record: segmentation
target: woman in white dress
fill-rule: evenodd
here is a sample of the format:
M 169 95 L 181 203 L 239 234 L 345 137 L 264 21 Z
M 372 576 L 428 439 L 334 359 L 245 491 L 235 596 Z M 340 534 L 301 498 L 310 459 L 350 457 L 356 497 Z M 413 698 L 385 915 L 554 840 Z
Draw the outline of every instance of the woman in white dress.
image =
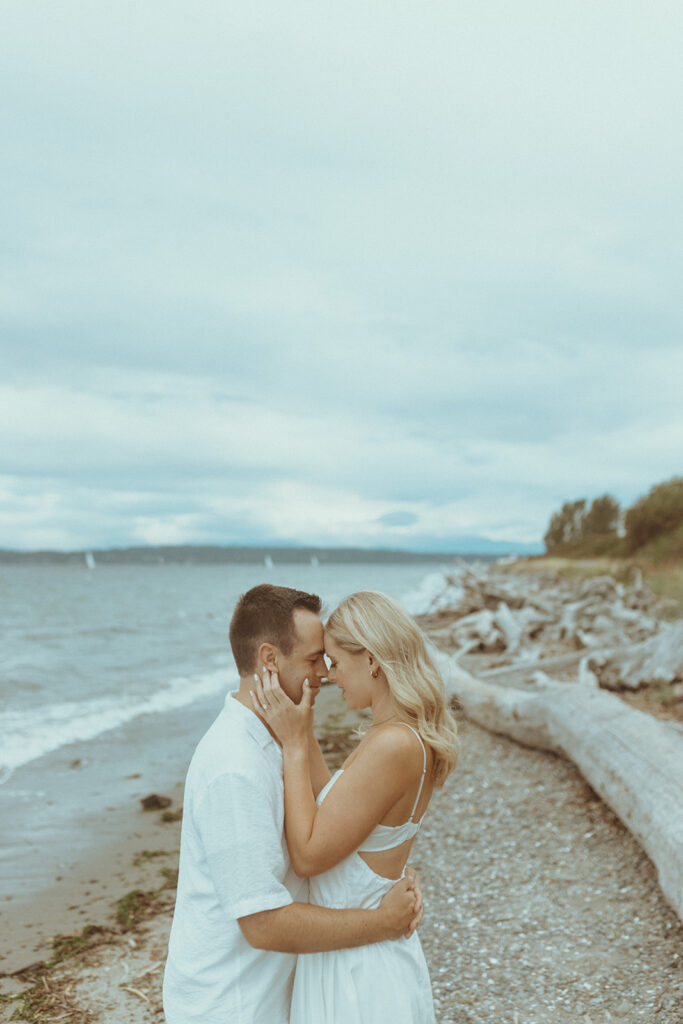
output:
M 375 907 L 395 881 L 403 875 L 412 845 L 435 787 L 441 786 L 457 762 L 457 726 L 445 700 L 443 683 L 414 621 L 393 600 L 377 592 L 359 592 L 344 600 L 332 614 L 325 628 L 325 652 L 330 662 L 329 679 L 340 687 L 350 709 L 371 708 L 373 722 L 342 768 L 324 780 L 309 766 L 309 743 L 313 696 L 305 685 L 303 701 L 296 706 L 279 687 L 277 676 L 265 670 L 252 695 L 255 708 L 282 744 L 285 799 L 285 831 L 294 871 L 310 878 L 310 902 L 329 907 Z M 290 1024 L 431 1024 L 435 1021 L 429 975 L 417 932 L 403 939 L 329 952 L 299 955 L 294 983 Z

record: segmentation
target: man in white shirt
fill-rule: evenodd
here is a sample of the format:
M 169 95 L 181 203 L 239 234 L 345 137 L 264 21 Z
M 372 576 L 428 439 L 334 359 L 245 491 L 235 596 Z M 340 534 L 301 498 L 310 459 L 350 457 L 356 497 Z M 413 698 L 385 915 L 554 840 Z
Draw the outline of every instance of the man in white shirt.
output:
M 319 597 L 289 588 L 261 585 L 247 592 L 237 604 L 230 626 L 230 641 L 240 676 L 240 690 L 227 696 L 223 710 L 198 745 L 189 768 L 185 792 L 177 898 L 164 980 L 164 1007 L 167 1024 L 287 1024 L 296 954 L 352 947 L 399 937 L 415 926 L 421 915 L 421 895 L 412 878 L 397 883 L 376 910 L 331 909 L 307 904 L 307 881 L 297 877 L 292 869 L 284 834 L 284 806 L 281 749 L 251 703 L 254 673 L 265 666 L 278 673 L 280 685 L 294 701 L 300 701 L 306 678 L 315 693 L 326 674 Z M 317 796 L 328 775 L 311 727 L 310 741 L 312 785 Z

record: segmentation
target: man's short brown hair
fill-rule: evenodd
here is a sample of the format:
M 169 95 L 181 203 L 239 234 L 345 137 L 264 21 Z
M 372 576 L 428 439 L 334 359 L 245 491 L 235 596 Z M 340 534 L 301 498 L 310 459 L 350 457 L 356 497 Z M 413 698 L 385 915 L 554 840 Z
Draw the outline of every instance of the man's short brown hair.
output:
M 243 676 L 255 670 L 258 648 L 264 642 L 271 643 L 276 646 L 285 654 L 290 654 L 295 638 L 293 612 L 297 607 L 319 614 L 323 605 L 319 596 L 291 588 L 266 584 L 262 584 L 251 589 L 239 598 L 231 620 L 229 634 L 232 651 L 239 673 Z

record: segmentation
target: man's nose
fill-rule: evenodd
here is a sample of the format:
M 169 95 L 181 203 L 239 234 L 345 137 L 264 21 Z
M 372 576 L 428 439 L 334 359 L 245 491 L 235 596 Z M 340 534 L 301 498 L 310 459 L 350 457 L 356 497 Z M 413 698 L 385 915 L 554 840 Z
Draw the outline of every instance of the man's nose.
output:
M 316 662 L 315 668 L 317 679 L 322 679 L 328 677 L 328 670 L 323 655 Z

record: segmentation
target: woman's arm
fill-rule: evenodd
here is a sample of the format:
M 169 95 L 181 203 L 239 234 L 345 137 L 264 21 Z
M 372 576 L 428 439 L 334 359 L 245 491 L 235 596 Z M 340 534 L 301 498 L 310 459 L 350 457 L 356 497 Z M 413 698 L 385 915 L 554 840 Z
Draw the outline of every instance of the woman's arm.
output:
M 285 830 L 292 863 L 297 874 L 304 876 L 317 874 L 337 864 L 357 848 L 415 780 L 421 764 L 417 765 L 415 744 L 408 730 L 386 728 L 366 740 L 362 749 L 332 788 L 320 808 L 316 808 L 309 769 L 309 741 L 307 727 L 312 709 L 312 695 L 305 690 L 300 706 L 294 705 L 279 687 L 277 677 L 273 676 L 257 686 L 254 705 L 282 743 L 285 796 Z
M 310 780 L 315 798 L 331 778 L 331 774 L 324 759 L 313 729 L 313 719 L 310 725 L 308 741 L 309 753 L 309 768 Z
M 297 874 L 304 877 L 303 865 L 298 856 L 299 844 L 296 840 L 309 834 L 316 812 L 314 771 L 310 766 L 315 763 L 319 767 L 313 745 L 318 748 L 318 756 L 322 756 L 312 731 L 314 697 L 310 688 L 305 685 L 301 702 L 296 706 L 279 686 L 277 674 L 266 672 L 262 679 L 255 675 L 255 687 L 251 695 L 255 710 L 265 721 L 282 746 L 285 795 L 285 831 L 293 867 Z M 287 826 L 288 813 L 292 815 L 291 838 Z
M 292 742 L 283 747 L 285 802 L 285 830 L 292 863 L 297 874 L 307 877 L 328 870 L 356 850 L 416 779 L 415 749 L 406 730 L 385 729 L 369 740 L 336 782 L 318 809 L 312 796 L 309 783 L 307 796 L 305 783 L 306 763 L 301 746 Z

